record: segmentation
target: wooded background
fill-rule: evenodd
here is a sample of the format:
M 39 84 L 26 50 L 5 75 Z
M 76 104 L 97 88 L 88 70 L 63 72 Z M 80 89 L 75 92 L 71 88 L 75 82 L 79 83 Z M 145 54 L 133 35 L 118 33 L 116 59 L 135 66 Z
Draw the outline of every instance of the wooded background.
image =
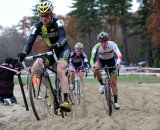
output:
M 146 66 L 155 67 L 160 67 L 160 0 L 137 0 L 140 5 L 139 9 L 135 12 L 131 12 L 132 0 L 73 0 L 73 9 L 70 13 L 65 16 L 57 16 L 55 11 L 55 16 L 64 20 L 66 33 L 69 45 L 73 50 L 75 43 L 80 42 L 84 43 L 84 50 L 90 59 L 90 54 L 93 47 L 97 42 L 97 35 L 102 31 L 108 32 L 110 36 L 110 40 L 114 40 L 117 44 L 121 51 L 123 56 L 123 61 L 125 61 L 127 65 L 137 65 L 138 62 L 142 61 L 146 61 Z M 3 28 L 3 25 L 0 25 L 0 62 L 2 63 L 3 59 L 8 56 L 16 57 L 18 53 L 22 51 L 25 44 L 29 35 L 30 28 L 37 22 L 40 21 L 36 10 L 37 4 L 33 8 L 34 16 L 32 17 L 25 16 L 15 25 L 10 28 Z M 32 49 L 32 53 L 36 53 L 44 51 L 47 47 L 46 45 L 40 37 L 38 37 Z M 39 1 L 45 1 L 41 0 Z

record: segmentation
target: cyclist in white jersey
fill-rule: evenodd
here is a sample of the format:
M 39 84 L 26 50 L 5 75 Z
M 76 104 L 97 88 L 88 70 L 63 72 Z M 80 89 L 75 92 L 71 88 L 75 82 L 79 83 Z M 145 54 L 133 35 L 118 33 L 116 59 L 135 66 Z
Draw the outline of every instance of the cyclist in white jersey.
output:
M 99 42 L 93 47 L 91 55 L 90 64 L 92 69 L 95 73 L 98 80 L 100 84 L 99 90 L 102 95 L 104 92 L 104 83 L 102 79 L 100 71 L 98 70 L 99 69 L 102 67 L 104 67 L 106 64 L 108 67 L 112 67 L 116 65 L 116 68 L 119 69 L 120 69 L 120 63 L 122 59 L 122 55 L 120 51 L 115 42 L 107 40 L 109 39 L 109 37 L 108 33 L 104 32 L 100 32 L 102 33 L 98 34 L 97 38 Z M 111 78 L 112 89 L 114 98 L 114 107 L 117 109 L 121 108 L 120 107 L 117 100 L 118 100 L 118 96 L 117 79 L 117 73 L 116 69 L 112 68 L 114 69 L 109 69 L 109 71 Z M 117 58 L 116 62 L 115 60 L 115 54 Z

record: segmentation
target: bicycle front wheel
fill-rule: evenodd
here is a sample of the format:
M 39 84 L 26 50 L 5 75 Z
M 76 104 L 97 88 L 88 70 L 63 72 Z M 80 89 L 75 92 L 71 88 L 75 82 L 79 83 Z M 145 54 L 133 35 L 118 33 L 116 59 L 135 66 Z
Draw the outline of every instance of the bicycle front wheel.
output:
M 108 109 L 108 112 L 109 116 L 113 115 L 112 114 L 112 105 L 111 92 L 111 84 L 109 84 L 108 81 L 105 85 L 105 96 L 106 106 L 108 106 L 108 108 L 107 107 L 104 109 Z
M 79 80 L 75 80 L 75 98 L 78 105 L 80 105 L 81 92 L 79 91 L 81 91 L 80 88 L 80 80 L 78 79 Z
M 44 119 L 50 116 L 53 116 L 54 112 L 54 102 L 53 89 L 51 89 L 51 84 L 49 78 L 50 77 L 44 77 L 40 71 L 36 71 L 36 72 L 31 73 L 29 85 L 29 95 L 32 109 L 35 116 L 37 120 Z

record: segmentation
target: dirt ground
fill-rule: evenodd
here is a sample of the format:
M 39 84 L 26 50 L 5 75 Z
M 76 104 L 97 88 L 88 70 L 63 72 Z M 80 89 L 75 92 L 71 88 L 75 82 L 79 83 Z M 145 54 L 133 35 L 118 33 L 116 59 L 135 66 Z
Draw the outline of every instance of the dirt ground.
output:
M 54 118 L 37 121 L 33 114 L 31 107 L 30 111 L 26 111 L 23 102 L 22 95 L 20 91 L 20 86 L 15 86 L 15 95 L 18 101 L 18 104 L 10 106 L 0 106 L 0 130 L 160 130 L 160 84 L 155 83 L 149 84 L 127 83 L 119 83 L 119 102 L 121 106 L 120 110 L 113 110 L 113 114 L 110 118 L 104 109 L 103 99 L 103 95 L 99 94 L 98 90 L 98 83 L 92 84 L 86 84 L 85 91 L 85 95 L 81 104 L 81 106 L 75 109 L 75 116 L 69 116 L 62 119 L 60 116 L 54 116 Z M 25 90 L 27 97 L 29 91 Z M 29 103 L 29 98 L 28 101 Z

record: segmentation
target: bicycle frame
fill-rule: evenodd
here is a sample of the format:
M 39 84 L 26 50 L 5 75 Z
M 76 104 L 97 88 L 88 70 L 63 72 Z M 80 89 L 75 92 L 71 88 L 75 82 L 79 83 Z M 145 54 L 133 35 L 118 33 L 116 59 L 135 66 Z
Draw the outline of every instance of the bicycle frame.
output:
M 85 70 L 77 69 L 74 70 L 76 71 L 71 71 L 69 72 L 74 72 L 75 73 L 74 82 L 74 87 L 73 94 L 75 97 L 75 99 L 80 106 L 81 91 L 80 84 L 80 72 L 85 72 Z
M 109 73 L 109 69 L 115 69 L 116 67 L 115 66 L 111 67 L 108 67 L 106 64 L 106 66 L 100 69 L 97 70 L 104 70 L 105 72 L 106 77 L 104 79 L 105 81 L 104 88 L 105 86 L 104 90 L 105 88 L 104 96 L 104 100 L 108 101 L 107 102 L 108 110 L 109 113 L 108 113 L 110 117 L 112 114 L 112 110 L 113 100 L 112 95 L 113 97 L 112 91 L 112 87 L 111 78 Z M 118 74 L 119 76 L 119 72 L 118 70 Z M 106 104 L 105 102 L 104 105 Z
M 115 66 L 111 67 L 106 66 L 103 68 L 106 72 L 107 77 L 105 79 L 106 84 L 105 87 L 106 85 L 105 90 L 105 97 L 107 101 L 107 104 L 109 108 L 109 116 L 111 116 L 112 112 L 113 99 L 112 86 L 111 79 L 109 78 L 111 78 L 109 73 L 109 69 L 116 69 L 116 67 Z M 119 77 L 119 70 L 117 70 L 118 74 Z
M 34 77 L 34 73 L 36 74 L 36 72 L 33 72 L 33 75 L 31 72 L 30 83 L 29 92 L 31 104 L 33 111 L 37 120 L 40 120 L 39 113 L 37 113 L 37 112 L 34 99 L 35 98 L 41 101 L 40 105 L 41 104 L 45 102 L 42 100 L 46 100 L 48 97 L 50 93 L 51 95 L 52 103 L 54 106 L 53 101 L 54 101 L 58 104 L 57 98 L 51 82 L 49 74 L 47 70 L 48 69 L 55 73 L 57 72 L 53 69 L 45 66 L 45 65 L 43 62 L 42 71 L 40 72 L 37 71 L 39 76 L 38 78 L 39 82 L 38 80 L 38 87 L 36 84 L 36 89 L 35 91 L 34 85 L 32 79 Z M 41 53 L 37 55 L 31 56 L 26 57 L 25 60 L 30 60 L 40 58 L 42 58 L 43 60 L 44 63 L 44 59 L 43 57 L 46 55 L 53 55 L 53 58 L 54 56 L 56 62 L 59 63 L 59 62 L 53 49 L 53 52 L 51 52 Z M 42 84 L 48 88 L 41 88 L 42 79 L 45 83 L 44 85 L 44 83 Z M 27 69 L 25 63 L 23 63 L 24 69 L 25 67 L 27 71 Z M 50 111 L 49 107 L 48 109 L 47 107 L 48 111 Z M 44 93 L 42 92 L 43 90 L 44 92 Z M 47 92 L 48 90 L 49 92 L 49 93 Z M 46 103 L 48 104 L 47 106 L 50 104 Z M 44 106 L 45 108 L 45 105 Z

